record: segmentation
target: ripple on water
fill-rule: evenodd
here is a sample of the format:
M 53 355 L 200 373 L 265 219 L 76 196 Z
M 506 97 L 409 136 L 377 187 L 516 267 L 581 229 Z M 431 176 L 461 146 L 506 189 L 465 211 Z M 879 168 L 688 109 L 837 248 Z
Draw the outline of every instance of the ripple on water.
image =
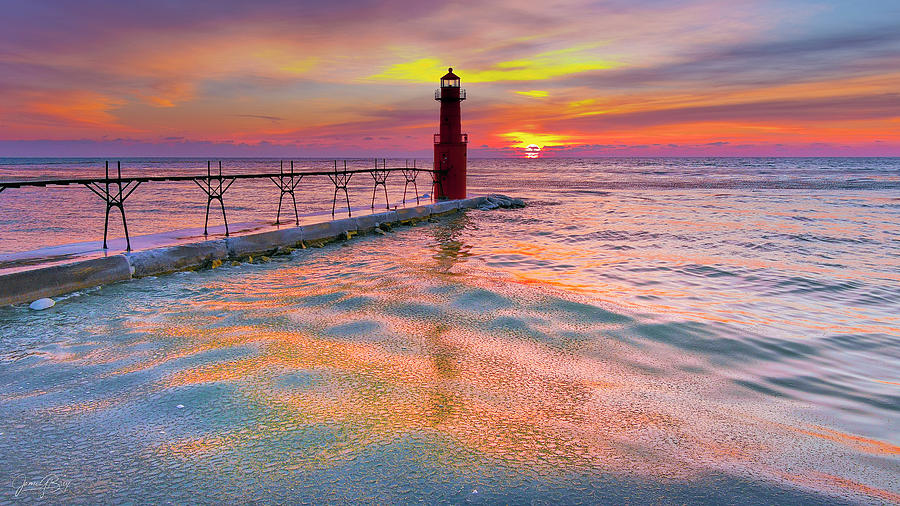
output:
M 485 328 L 489 331 L 496 332 L 521 338 L 525 338 L 547 343 L 551 343 L 554 340 L 546 333 L 536 329 L 531 325 L 535 322 L 533 318 L 524 318 L 512 316 L 500 316 L 488 322 Z
M 239 385 L 232 382 L 212 382 L 169 387 L 151 394 L 139 402 L 130 402 L 119 405 L 106 416 L 111 419 L 116 419 L 128 424 L 138 424 L 165 429 L 169 436 L 201 436 L 208 433 L 239 429 L 254 421 L 259 415 L 257 406 L 241 392 Z
M 825 298 L 829 297 L 836 293 L 854 290 L 861 288 L 862 283 L 854 281 L 835 281 L 806 276 L 794 276 L 789 278 L 778 281 L 771 292 L 773 295 L 778 293 L 795 294 L 810 294 L 819 296 Z
M 692 264 L 679 269 L 681 273 L 708 278 L 731 277 L 737 276 L 737 274 L 726 269 L 708 265 L 700 265 Z
M 351 296 L 339 300 L 333 303 L 332 308 L 336 310 L 349 311 L 358 311 L 375 304 L 376 300 L 375 298 L 368 296 Z
M 559 298 L 547 298 L 538 305 L 532 307 L 533 310 L 541 311 L 542 310 L 555 312 L 557 317 L 565 319 L 570 319 L 581 323 L 620 324 L 631 322 L 633 318 L 623 313 L 618 313 L 593 305 L 575 301 Z
M 323 382 L 325 375 L 324 371 L 302 370 L 296 370 L 288 372 L 276 377 L 274 383 L 276 387 L 287 390 L 302 390 L 311 388 Z
M 354 321 L 326 327 L 322 333 L 327 336 L 342 339 L 349 339 L 357 341 L 377 342 L 380 341 L 390 341 L 391 337 L 385 334 L 382 324 L 378 321 L 366 319 L 359 319 Z
M 146 365 L 148 370 L 154 370 L 160 377 L 177 372 L 186 371 L 212 363 L 228 362 L 254 356 L 259 352 L 257 346 L 252 344 L 240 345 L 229 345 L 219 342 L 219 338 L 215 338 L 207 345 L 201 344 L 187 347 L 187 352 L 179 352 L 177 348 L 173 350 L 170 356 L 163 355 L 162 360 L 152 361 L 144 363 L 136 363 L 138 367 Z
M 839 375 L 819 376 L 803 375 L 776 377 L 764 377 L 763 381 L 768 384 L 770 388 L 790 392 L 795 397 L 831 406 L 840 409 L 855 411 L 855 407 L 861 404 L 894 413 L 900 412 L 900 395 L 892 393 L 878 393 L 869 388 L 860 388 L 850 378 Z
M 726 324 L 689 321 L 661 323 L 641 323 L 629 328 L 636 334 L 645 338 L 709 357 L 715 363 L 724 364 L 750 360 L 778 362 L 796 358 L 816 356 L 819 350 L 814 346 L 803 342 L 785 340 L 754 335 L 743 329 Z
M 900 359 L 900 350 L 896 347 L 898 337 L 884 333 L 869 333 L 867 334 L 838 334 L 825 336 L 818 341 L 821 346 L 834 349 L 838 351 L 877 351 L 882 354 L 895 358 Z
M 513 302 L 503 295 L 484 289 L 469 289 L 464 291 L 451 302 L 450 306 L 454 308 L 470 312 L 482 313 L 483 312 L 513 307 Z
M 306 306 L 329 306 L 334 304 L 338 301 L 348 296 L 347 292 L 341 291 L 333 291 L 331 292 L 299 297 L 297 301 L 298 304 Z
M 438 305 L 413 302 L 392 302 L 382 307 L 382 310 L 385 314 L 409 319 L 433 321 L 436 318 L 445 314 L 445 310 Z

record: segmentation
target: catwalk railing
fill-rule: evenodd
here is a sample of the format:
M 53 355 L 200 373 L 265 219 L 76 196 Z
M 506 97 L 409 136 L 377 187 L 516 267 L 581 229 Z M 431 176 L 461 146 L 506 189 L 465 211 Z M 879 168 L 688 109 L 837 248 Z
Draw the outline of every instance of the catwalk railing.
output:
M 116 177 L 110 177 L 108 160 L 105 165 L 105 178 L 46 179 L 38 180 L 6 181 L 0 182 L 0 193 L 9 188 L 38 187 L 79 185 L 84 186 L 103 200 L 106 206 L 104 229 L 103 249 L 108 249 L 107 241 L 110 211 L 115 208 L 121 213 L 127 251 L 131 251 L 130 237 L 128 231 L 124 205 L 126 200 L 143 183 L 153 183 L 193 181 L 207 196 L 204 235 L 208 235 L 208 228 L 210 208 L 214 201 L 218 202 L 222 212 L 226 237 L 229 233 L 224 197 L 225 193 L 237 180 L 270 179 L 279 190 L 279 200 L 275 223 L 279 224 L 284 196 L 290 196 L 294 209 L 296 226 L 300 223 L 295 193 L 303 178 L 327 177 L 334 187 L 332 213 L 334 219 L 339 192 L 343 191 L 346 200 L 348 216 L 352 216 L 348 186 L 355 174 L 369 174 L 373 181 L 371 208 L 375 209 L 376 192 L 380 185 L 384 191 L 385 208 L 390 208 L 386 182 L 389 175 L 400 172 L 405 180 L 402 201 L 405 205 L 408 186 L 413 185 L 417 206 L 420 198 L 416 183 L 417 176 L 422 172 L 431 173 L 432 195 L 436 188 L 441 188 L 442 171 L 420 168 L 414 160 L 411 167 L 408 161 L 404 167 L 386 167 L 386 160 L 375 160 L 373 166 L 366 168 L 348 168 L 347 161 L 339 162 L 335 160 L 331 171 L 295 171 L 293 161 L 289 161 L 289 167 L 285 170 L 285 162 L 280 162 L 278 172 L 245 173 L 227 174 L 223 172 L 222 161 L 218 161 L 218 171 L 213 170 L 211 162 L 207 162 L 207 175 L 183 175 L 122 177 L 121 162 L 116 162 Z

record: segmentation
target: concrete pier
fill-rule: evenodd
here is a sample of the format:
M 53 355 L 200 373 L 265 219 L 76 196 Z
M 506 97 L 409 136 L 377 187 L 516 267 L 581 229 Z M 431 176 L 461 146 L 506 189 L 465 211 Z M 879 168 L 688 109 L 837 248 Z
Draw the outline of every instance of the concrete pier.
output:
M 273 254 L 281 248 L 297 246 L 305 242 L 324 241 L 342 236 L 349 232 L 365 233 L 374 230 L 377 224 L 385 223 L 394 224 L 424 219 L 482 205 L 487 197 L 475 197 L 460 200 L 446 201 L 370 214 L 349 218 L 304 224 L 298 227 L 282 227 L 275 230 L 255 231 L 251 229 L 244 233 L 218 239 L 154 247 L 129 253 L 113 254 L 86 259 L 73 255 L 69 260 L 48 265 L 37 265 L 30 268 L 0 273 L 0 306 L 28 302 L 45 297 L 52 297 L 79 290 L 144 276 L 157 275 L 209 265 L 215 260 L 238 259 L 253 255 Z

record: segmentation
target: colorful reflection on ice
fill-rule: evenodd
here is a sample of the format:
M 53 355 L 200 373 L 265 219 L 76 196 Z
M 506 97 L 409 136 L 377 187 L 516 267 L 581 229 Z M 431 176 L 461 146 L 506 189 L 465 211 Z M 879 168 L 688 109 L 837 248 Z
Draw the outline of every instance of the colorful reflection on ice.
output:
M 608 195 L 599 201 L 568 195 L 565 205 L 536 190 L 530 207 L 520 211 L 472 212 L 398 230 L 389 236 L 366 236 L 257 263 L 134 281 L 74 296 L 39 316 L 22 308 L 2 310 L 1 448 L 9 473 L 38 477 L 54 473 L 73 481 L 67 499 L 81 500 L 406 501 L 707 502 L 897 501 L 897 433 L 896 320 L 891 316 L 890 275 L 872 251 L 809 247 L 805 255 L 828 251 L 833 260 L 820 264 L 787 252 L 781 219 L 775 202 L 761 221 L 734 221 L 735 213 L 761 204 L 742 197 L 655 194 L 656 206 L 631 194 Z M 760 227 L 771 243 L 762 250 L 742 251 L 740 227 Z M 807 202 L 819 220 L 828 220 L 827 203 Z M 689 209 L 708 210 L 688 221 Z

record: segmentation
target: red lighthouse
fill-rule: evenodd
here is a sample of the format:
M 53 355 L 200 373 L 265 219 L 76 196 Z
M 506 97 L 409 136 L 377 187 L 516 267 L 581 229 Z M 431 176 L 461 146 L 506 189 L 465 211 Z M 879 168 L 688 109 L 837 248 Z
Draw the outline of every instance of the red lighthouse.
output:
M 466 188 L 467 134 L 461 133 L 461 121 L 460 102 L 466 99 L 466 91 L 460 88 L 460 78 L 453 73 L 454 69 L 450 68 L 448 73 L 441 78 L 440 87 L 435 93 L 435 100 L 440 101 L 440 133 L 434 135 L 434 168 L 437 172 L 434 195 L 436 199 L 461 199 L 466 198 Z

